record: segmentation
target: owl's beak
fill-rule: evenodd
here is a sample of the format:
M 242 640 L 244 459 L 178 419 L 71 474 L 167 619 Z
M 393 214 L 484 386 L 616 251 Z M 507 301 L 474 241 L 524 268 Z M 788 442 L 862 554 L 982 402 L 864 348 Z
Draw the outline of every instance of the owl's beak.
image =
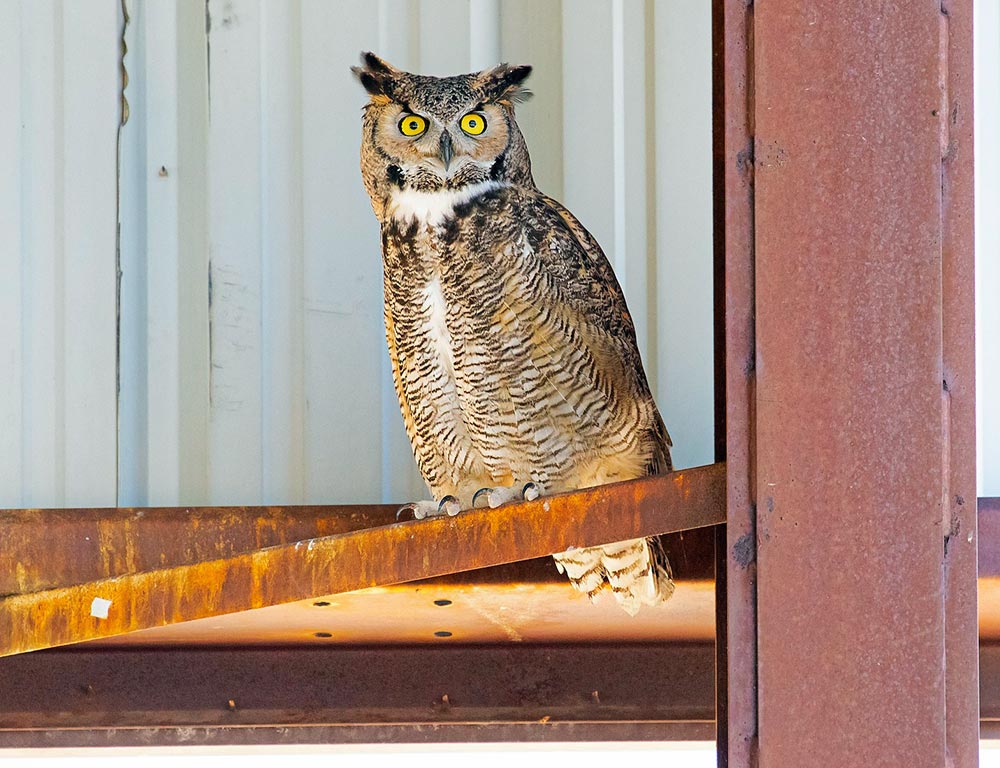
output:
M 443 163 L 445 171 L 449 169 L 450 162 L 453 156 L 453 146 L 451 137 L 447 130 L 442 132 L 439 143 L 439 156 Z

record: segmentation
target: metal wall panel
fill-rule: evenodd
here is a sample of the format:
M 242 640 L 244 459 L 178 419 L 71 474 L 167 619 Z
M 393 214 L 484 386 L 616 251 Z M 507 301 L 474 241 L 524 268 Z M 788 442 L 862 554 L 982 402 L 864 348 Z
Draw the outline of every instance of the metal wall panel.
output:
M 348 72 L 361 49 L 374 49 L 402 67 L 439 74 L 478 69 L 498 60 L 534 63 L 533 100 L 518 109 L 540 188 L 569 204 L 607 250 L 628 296 L 652 383 L 674 439 L 679 467 L 712 461 L 711 278 L 708 10 L 699 3 L 610 2 L 536 3 L 525 0 L 389 0 L 362 2 L 227 0 L 129 0 L 125 63 L 130 116 L 121 135 L 121 293 L 116 305 L 116 148 L 123 12 L 116 0 L 4 3 L 1 34 L 4 71 L 21 72 L 1 85 L 4 240 L 0 256 L 4 342 L 0 492 L 8 505 L 179 504 L 402 500 L 425 495 L 402 428 L 384 349 L 377 227 L 358 173 L 359 111 L 366 97 Z
M 116 479 L 116 146 L 119 121 L 120 30 L 117 0 L 94 0 L 85 4 L 52 0 L 5 2 L 0 9 L 0 72 L 0 130 L 2 234 L 0 241 L 0 288 L 3 370 L 0 385 L 0 506 L 114 503 Z

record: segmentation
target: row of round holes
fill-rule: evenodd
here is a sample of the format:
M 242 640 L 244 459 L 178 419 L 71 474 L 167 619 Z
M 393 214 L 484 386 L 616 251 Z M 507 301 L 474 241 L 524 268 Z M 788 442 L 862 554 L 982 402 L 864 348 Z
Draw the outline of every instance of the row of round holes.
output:
M 433 632 L 436 637 L 445 638 L 452 636 L 452 632 L 443 630 Z M 315 637 L 325 639 L 334 636 L 329 632 L 321 631 L 313 633 Z M 435 606 L 447 606 L 452 604 L 452 600 L 442 599 L 434 600 Z M 312 604 L 317 607 L 326 607 L 332 604 L 328 601 L 317 601 Z

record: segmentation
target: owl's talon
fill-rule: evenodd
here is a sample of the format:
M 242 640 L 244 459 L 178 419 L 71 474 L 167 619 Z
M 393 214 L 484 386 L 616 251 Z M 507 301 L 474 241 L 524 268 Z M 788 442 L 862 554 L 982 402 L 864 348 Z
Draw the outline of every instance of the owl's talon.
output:
M 431 500 L 424 500 L 408 503 L 400 507 L 396 516 L 398 521 L 407 513 L 412 513 L 414 519 L 421 520 L 431 516 L 435 516 L 443 513 L 442 506 L 447 498 L 454 498 L 452 497 L 446 497 L 441 503 Z
M 533 482 L 528 482 L 519 489 L 513 486 L 500 486 L 492 488 L 482 488 L 473 495 L 473 508 L 479 508 L 485 507 L 496 508 L 507 503 L 526 500 L 531 501 L 539 498 L 542 494 L 541 486 Z M 480 503 L 485 497 L 486 505 Z
M 458 515 L 461 510 L 460 504 L 456 497 L 448 495 L 442 498 L 438 506 L 438 513 L 440 514 L 444 513 L 452 517 Z
M 485 487 L 475 492 L 472 499 L 472 508 L 480 508 L 479 503 L 480 499 L 485 499 L 485 504 L 482 505 L 482 508 L 489 507 L 489 496 L 492 490 L 491 488 Z

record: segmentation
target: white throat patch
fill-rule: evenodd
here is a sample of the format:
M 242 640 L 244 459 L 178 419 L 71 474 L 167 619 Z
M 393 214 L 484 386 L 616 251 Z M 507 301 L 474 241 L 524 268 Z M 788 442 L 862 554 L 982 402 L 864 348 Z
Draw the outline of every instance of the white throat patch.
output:
M 389 217 L 401 221 L 415 220 L 428 225 L 438 225 L 453 214 L 454 207 L 467 202 L 487 192 L 502 188 L 507 185 L 498 181 L 490 180 L 470 185 L 457 190 L 424 191 L 408 189 L 396 190 L 390 196 L 387 207 Z

